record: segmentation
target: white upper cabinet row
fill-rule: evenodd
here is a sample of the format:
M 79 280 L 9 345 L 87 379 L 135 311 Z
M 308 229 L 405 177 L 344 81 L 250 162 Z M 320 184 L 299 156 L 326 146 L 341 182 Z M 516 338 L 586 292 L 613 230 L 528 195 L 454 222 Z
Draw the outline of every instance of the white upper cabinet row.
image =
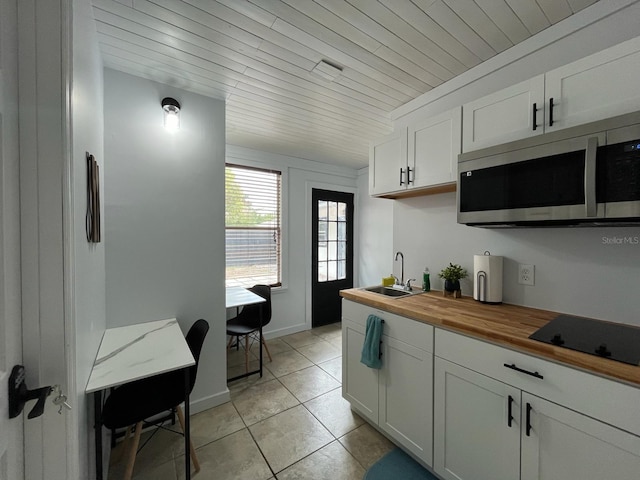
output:
M 640 85 L 637 80 L 640 70 L 640 36 L 595 54 L 463 105 L 463 152 L 471 151 L 611 117 L 640 110 Z
M 402 129 L 370 146 L 370 195 L 396 197 L 431 191 L 443 191 L 433 188 L 455 184 L 457 173 L 457 157 L 459 153 L 471 151 L 640 110 L 640 36 L 546 73 L 465 104 L 463 106 Z

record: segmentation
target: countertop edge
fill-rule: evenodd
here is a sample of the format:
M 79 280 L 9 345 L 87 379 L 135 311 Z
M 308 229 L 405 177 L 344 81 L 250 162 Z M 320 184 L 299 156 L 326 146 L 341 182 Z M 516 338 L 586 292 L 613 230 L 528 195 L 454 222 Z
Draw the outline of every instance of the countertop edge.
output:
M 339 292 L 342 298 L 438 327 L 473 338 L 580 370 L 635 387 L 640 389 L 640 367 L 591 355 L 529 339 L 528 336 L 560 314 L 557 312 L 508 304 L 491 305 L 479 303 L 471 297 L 465 296 L 456 299 L 442 296 L 442 292 L 422 293 L 405 297 L 386 298 L 378 294 L 359 289 L 350 289 Z

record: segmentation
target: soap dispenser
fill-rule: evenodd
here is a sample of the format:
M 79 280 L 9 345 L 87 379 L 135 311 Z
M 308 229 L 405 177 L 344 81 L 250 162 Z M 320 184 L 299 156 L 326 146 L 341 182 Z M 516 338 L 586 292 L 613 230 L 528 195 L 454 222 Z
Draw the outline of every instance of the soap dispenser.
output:
M 425 267 L 425 269 L 423 273 L 423 280 L 422 287 L 423 291 L 428 292 L 430 291 L 430 275 L 428 267 Z

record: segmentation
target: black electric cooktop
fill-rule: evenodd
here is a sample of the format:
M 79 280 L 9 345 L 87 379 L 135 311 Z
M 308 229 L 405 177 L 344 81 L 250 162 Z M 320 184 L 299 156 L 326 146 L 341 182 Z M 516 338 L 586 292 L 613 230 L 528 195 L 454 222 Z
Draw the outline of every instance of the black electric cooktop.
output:
M 608 322 L 594 319 L 564 315 L 560 315 L 528 337 L 539 341 L 633 365 L 640 365 L 640 328 L 628 325 Z

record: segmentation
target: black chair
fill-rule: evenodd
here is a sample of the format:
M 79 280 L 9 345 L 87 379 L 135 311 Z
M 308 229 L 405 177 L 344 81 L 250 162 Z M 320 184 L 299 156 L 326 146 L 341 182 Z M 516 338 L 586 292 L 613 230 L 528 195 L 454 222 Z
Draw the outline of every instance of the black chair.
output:
M 245 336 L 245 371 L 249 373 L 249 359 L 250 339 L 258 341 L 264 346 L 270 361 L 273 361 L 263 336 L 262 329 L 270 322 L 272 314 L 271 299 L 271 287 L 267 285 L 255 285 L 247 290 L 249 290 L 265 299 L 267 301 L 262 303 L 244 306 L 237 316 L 227 321 L 227 327 L 226 331 L 227 335 L 231 337 L 228 344 L 228 348 L 232 346 L 235 338 L 235 345 L 239 346 L 240 336 Z
M 102 422 L 108 429 L 126 428 L 123 450 L 125 450 L 129 440 L 131 427 L 135 425 L 135 432 L 125 472 L 124 479 L 129 480 L 132 475 L 141 433 L 144 420 L 175 409 L 183 432 L 185 431 L 184 416 L 180 404 L 185 401 L 185 371 L 182 369 L 128 383 L 116 388 L 106 400 L 102 414 Z M 193 324 L 185 337 L 196 363 L 193 367 L 189 367 L 189 394 L 195 383 L 200 354 L 205 337 L 209 329 L 209 324 L 205 319 L 200 319 Z M 190 448 L 190 453 L 195 472 L 201 470 L 191 441 Z

